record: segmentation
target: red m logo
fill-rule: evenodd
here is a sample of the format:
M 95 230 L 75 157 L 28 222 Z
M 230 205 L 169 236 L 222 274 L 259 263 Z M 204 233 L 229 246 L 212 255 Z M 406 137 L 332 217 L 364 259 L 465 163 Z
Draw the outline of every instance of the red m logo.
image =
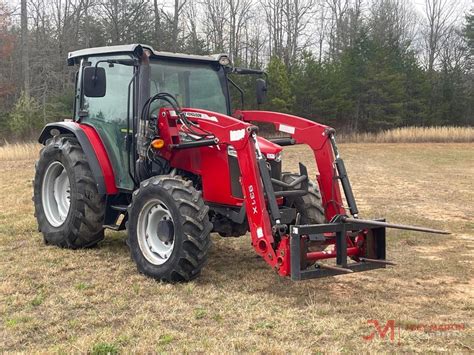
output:
M 378 320 L 377 320 L 372 319 L 367 321 L 368 324 L 372 324 L 373 325 L 375 329 L 371 334 L 367 336 L 363 336 L 364 339 L 368 341 L 373 339 L 375 337 L 376 333 L 378 333 L 380 338 L 384 339 L 388 332 L 390 331 L 390 341 L 394 341 L 395 331 L 395 321 L 393 320 L 388 320 L 384 328 L 382 329 L 379 324 Z

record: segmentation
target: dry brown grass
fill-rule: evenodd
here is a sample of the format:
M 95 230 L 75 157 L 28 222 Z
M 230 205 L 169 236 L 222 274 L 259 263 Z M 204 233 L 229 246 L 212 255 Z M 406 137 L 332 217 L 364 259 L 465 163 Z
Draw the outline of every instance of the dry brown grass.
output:
M 377 133 L 363 133 L 348 135 L 343 135 L 338 139 L 342 142 L 361 143 L 470 143 L 474 142 L 474 127 L 405 127 L 388 130 Z
M 0 146 L 0 161 L 15 161 L 29 159 L 27 160 L 36 159 L 36 158 L 41 147 L 40 143 L 36 143 L 30 142 L 32 143 L 17 143 L 11 144 L 7 143 L 4 145 Z
M 474 155 L 473 144 L 341 144 L 340 150 L 346 162 L 363 217 L 385 216 L 390 221 L 423 225 L 452 230 L 453 236 L 441 236 L 400 231 L 388 231 L 388 258 L 398 263 L 396 267 L 351 275 L 295 283 L 277 276 L 251 249 L 248 237 L 226 240 L 213 235 L 214 244 L 209 262 L 199 279 L 188 284 L 171 285 L 159 283 L 138 274 L 129 256 L 124 233 L 110 232 L 97 248 L 73 251 L 44 245 L 33 217 L 31 182 L 35 157 L 21 161 L 0 159 L 0 322 L 0 351 L 83 352 L 114 349 L 124 352 L 253 352 L 277 353 L 342 352 L 472 352 L 474 348 L 472 324 L 474 305 L 473 253 L 474 241 Z M 367 343 L 361 338 L 372 331 L 367 319 L 378 319 L 382 324 L 393 318 L 400 330 L 400 343 L 377 339 Z M 299 147 L 292 147 L 285 153 L 286 169 L 296 170 L 296 161 L 302 161 L 312 168 L 310 152 Z M 427 333 L 408 329 L 418 323 L 427 324 L 462 323 L 466 330 Z

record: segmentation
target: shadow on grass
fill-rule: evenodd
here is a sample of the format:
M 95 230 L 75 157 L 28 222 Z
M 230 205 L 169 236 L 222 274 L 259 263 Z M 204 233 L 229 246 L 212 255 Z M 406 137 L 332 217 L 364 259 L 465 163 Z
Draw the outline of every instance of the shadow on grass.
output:
M 442 246 L 444 241 L 437 239 L 430 241 L 429 236 L 411 238 L 404 232 L 395 232 L 395 241 L 390 242 L 389 254 L 393 254 L 398 265 L 392 268 L 375 270 L 349 275 L 295 282 L 286 277 L 281 277 L 266 264 L 262 258 L 255 254 L 248 236 L 237 239 L 222 239 L 216 235 L 212 235 L 213 245 L 209 254 L 208 262 L 200 276 L 192 283 L 198 287 L 214 287 L 227 292 L 234 290 L 247 296 L 259 295 L 263 298 L 275 297 L 289 306 L 302 309 L 312 305 L 326 306 L 337 305 L 343 309 L 349 298 L 363 299 L 369 295 L 383 300 L 390 306 L 421 295 L 429 300 L 441 297 L 440 291 L 453 282 L 458 283 L 466 280 L 465 267 L 460 268 L 452 262 L 447 263 L 434 260 L 424 260 L 422 255 L 415 249 L 419 246 Z M 95 257 L 105 258 L 108 262 L 126 262 L 133 263 L 129 256 L 129 249 L 126 243 L 126 232 L 107 232 L 104 240 L 97 247 L 83 251 L 85 258 L 90 251 Z M 455 258 L 455 250 L 452 246 L 445 250 L 431 250 L 429 254 L 452 260 Z M 451 277 L 450 281 L 441 285 L 423 281 L 430 278 L 430 274 L 439 277 Z
M 288 277 L 281 277 L 267 265 L 261 257 L 256 254 L 250 244 L 248 236 L 240 239 L 222 239 L 217 236 L 213 236 L 213 246 L 209 254 L 208 262 L 202 273 L 193 283 L 197 286 L 222 288 L 223 290 L 236 289 L 241 293 L 248 295 L 262 294 L 261 298 L 276 297 L 292 307 L 303 308 L 314 302 L 314 296 L 320 303 L 345 303 L 348 294 L 361 295 L 365 292 L 367 279 L 375 279 L 385 270 L 371 271 L 369 276 L 360 274 L 294 282 Z M 128 258 L 129 262 L 134 263 L 129 257 L 129 249 L 125 242 L 126 232 L 110 232 L 100 244 L 89 251 L 103 256 L 107 259 L 117 257 Z M 384 296 L 387 301 L 393 297 L 389 294 Z

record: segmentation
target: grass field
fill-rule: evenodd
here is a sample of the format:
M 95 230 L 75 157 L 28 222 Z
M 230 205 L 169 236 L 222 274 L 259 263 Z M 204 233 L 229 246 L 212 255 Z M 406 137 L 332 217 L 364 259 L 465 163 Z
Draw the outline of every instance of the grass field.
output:
M 0 158 L 0 351 L 93 352 L 244 352 L 253 351 L 269 353 L 300 352 L 474 352 L 473 316 L 474 312 L 474 220 L 474 144 L 341 144 L 340 151 L 344 158 L 363 217 L 386 217 L 389 221 L 422 225 L 453 231 L 452 235 L 444 236 L 389 230 L 388 258 L 399 264 L 395 267 L 351 275 L 295 283 L 277 276 L 252 250 L 248 237 L 228 240 L 213 236 L 213 246 L 209 262 L 199 279 L 187 284 L 172 285 L 159 283 L 138 274 L 124 242 L 125 233 L 108 233 L 104 242 L 94 249 L 74 251 L 45 246 L 36 228 L 31 200 L 36 147 L 25 148 L 27 153 Z M 379 320 L 382 329 L 387 321 L 395 320 L 395 339 L 375 337 L 371 342 L 361 337 L 372 332 L 371 319 Z M 293 147 L 285 153 L 284 160 L 295 164 L 285 168 L 295 170 L 298 159 L 312 167 L 310 154 L 300 147 Z M 453 323 L 465 329 L 447 330 L 441 327 Z

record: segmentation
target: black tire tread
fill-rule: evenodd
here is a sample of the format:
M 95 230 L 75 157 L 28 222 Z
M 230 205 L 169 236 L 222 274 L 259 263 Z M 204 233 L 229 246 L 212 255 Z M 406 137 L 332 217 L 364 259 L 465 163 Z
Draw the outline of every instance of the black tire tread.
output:
M 320 192 L 317 184 L 310 180 L 308 182 L 308 192 L 305 196 L 299 197 L 294 200 L 294 204 L 297 212 L 301 214 L 301 224 L 321 224 L 326 222 L 325 213 L 324 209 L 322 205 L 322 200 Z M 282 181 L 286 183 L 291 183 L 295 180 L 300 176 L 299 174 L 289 173 L 282 173 Z
M 133 214 L 132 209 L 146 191 L 155 187 L 161 187 L 167 192 L 174 202 L 181 215 L 183 231 L 183 237 L 181 245 L 176 245 L 178 256 L 176 260 L 164 274 L 159 275 L 151 273 L 149 267 L 142 264 L 142 258 L 137 255 L 138 251 L 131 249 L 131 257 L 135 261 L 140 272 L 159 280 L 167 282 L 174 282 L 189 281 L 197 277 L 207 260 L 207 256 L 211 245 L 210 234 L 213 227 L 209 220 L 208 213 L 209 207 L 205 205 L 200 191 L 195 190 L 190 181 L 185 181 L 181 176 L 159 175 L 148 179 L 141 183 L 139 188 L 132 195 L 132 202 L 129 206 L 128 212 L 130 217 Z M 131 238 L 129 226 L 129 238 Z M 129 239 L 128 245 L 132 245 Z
M 59 135 L 47 141 L 46 145 L 40 150 L 40 157 L 35 166 L 36 171 L 34 183 L 34 192 L 33 199 L 35 206 L 35 215 L 38 221 L 39 230 L 43 233 L 45 243 L 56 245 L 60 247 L 73 249 L 90 247 L 95 245 L 104 238 L 103 224 L 105 212 L 105 197 L 99 194 L 96 184 L 85 155 L 79 143 L 75 137 Z M 41 186 L 43 179 L 42 172 L 44 172 L 43 165 L 53 161 L 55 156 L 62 156 L 73 173 L 74 183 L 75 189 L 71 188 L 71 194 L 75 193 L 75 196 L 71 196 L 71 200 L 75 199 L 75 209 L 71 210 L 64 226 L 56 228 L 51 226 L 47 221 L 42 208 L 41 193 Z

